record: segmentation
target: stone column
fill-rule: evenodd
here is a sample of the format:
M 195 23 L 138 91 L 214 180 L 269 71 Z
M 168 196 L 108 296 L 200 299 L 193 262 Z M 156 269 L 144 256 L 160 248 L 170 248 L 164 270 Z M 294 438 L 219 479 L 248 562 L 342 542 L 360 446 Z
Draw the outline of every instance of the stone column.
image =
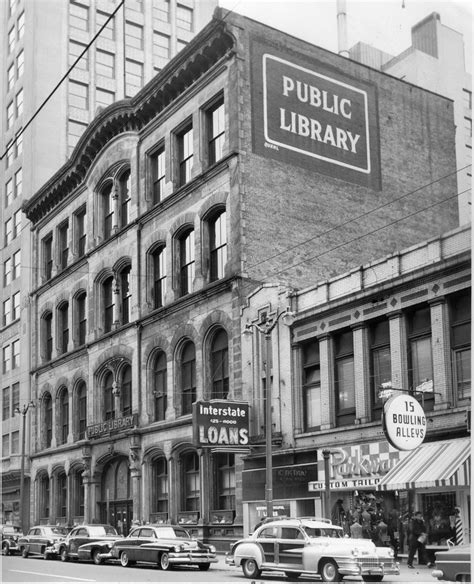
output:
M 140 436 L 133 434 L 130 437 L 129 465 L 131 477 L 131 486 L 133 501 L 133 520 L 141 521 L 141 480 L 142 474 L 140 456 Z
M 119 228 L 119 193 L 120 186 L 118 180 L 114 180 L 114 183 L 112 189 L 112 195 L 113 217 L 112 226 L 111 230 L 113 234 L 117 232 Z
M 120 305 L 121 299 L 120 288 L 118 279 L 117 275 L 114 275 L 112 287 L 113 289 L 113 297 L 114 301 L 113 310 L 113 321 L 112 328 L 117 329 L 120 325 Z

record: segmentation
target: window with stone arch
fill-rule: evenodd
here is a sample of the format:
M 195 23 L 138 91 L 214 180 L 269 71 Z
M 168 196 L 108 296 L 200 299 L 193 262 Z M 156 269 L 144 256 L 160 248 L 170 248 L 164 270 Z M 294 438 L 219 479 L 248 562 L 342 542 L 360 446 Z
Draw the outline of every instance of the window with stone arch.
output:
M 154 356 L 152 363 L 151 380 L 153 397 L 154 411 L 154 421 L 163 421 L 166 419 L 167 399 L 167 360 L 165 352 L 159 349 Z
M 39 477 L 38 484 L 38 490 L 39 488 L 38 497 L 39 497 L 38 502 L 39 503 L 38 508 L 40 520 L 48 520 L 44 522 L 49 524 L 50 506 L 50 481 L 49 477 L 45 472 Z
M 211 399 L 227 399 L 229 391 L 229 369 L 228 346 L 228 337 L 227 333 L 224 329 L 219 328 L 213 334 L 210 345 L 210 387 L 212 388 Z
M 196 400 L 196 363 L 195 346 L 192 341 L 186 341 L 183 346 L 180 353 L 179 364 L 180 377 L 179 384 L 180 395 L 181 415 L 192 414 L 192 405 Z
M 169 501 L 168 462 L 164 456 L 160 456 L 153 459 L 151 467 L 152 475 L 151 496 L 151 508 L 153 513 L 168 514 L 169 510 Z
M 44 445 L 47 448 L 51 447 L 52 443 L 53 431 L 53 403 L 51 395 L 49 392 L 45 392 L 42 399 L 42 413 L 43 421 L 42 426 Z
M 69 395 L 68 391 L 66 387 L 62 387 L 58 393 L 58 398 L 57 402 L 59 407 L 58 418 L 58 428 L 59 432 L 58 441 L 59 444 L 66 444 L 67 442 L 69 431 Z
M 41 336 L 42 354 L 45 361 L 49 361 L 52 359 L 53 349 L 53 316 L 51 311 L 46 311 L 41 318 L 41 325 L 40 330 Z
M 117 179 L 117 183 L 119 202 L 120 221 L 120 225 L 122 228 L 127 226 L 130 222 L 131 204 L 131 173 L 129 168 L 120 173 Z
M 210 268 L 209 277 L 211 282 L 221 279 L 225 276 L 225 269 L 227 261 L 227 238 L 226 219 L 227 215 L 225 209 L 219 208 L 212 213 L 207 220 L 209 233 L 209 256 Z
M 132 373 L 131 366 L 127 364 L 121 369 L 120 374 L 120 395 L 122 415 L 124 416 L 128 416 L 132 414 Z
M 154 245 L 149 254 L 148 266 L 149 268 L 151 290 L 149 291 L 153 309 L 164 307 L 165 302 L 167 278 L 167 260 L 166 247 L 164 243 L 159 243 Z
M 102 381 L 103 395 L 103 419 L 106 420 L 114 419 L 116 417 L 115 412 L 114 378 L 112 371 L 107 371 L 104 376 Z
M 110 238 L 113 232 L 114 220 L 114 213 L 113 184 L 112 180 L 107 180 L 105 184 L 101 188 L 99 192 L 99 214 L 101 226 L 101 234 L 103 239 L 106 240 Z
M 85 381 L 82 380 L 77 383 L 75 391 L 75 395 L 73 416 L 73 420 L 75 424 L 74 432 L 75 438 L 81 440 L 86 438 L 87 424 L 87 387 Z

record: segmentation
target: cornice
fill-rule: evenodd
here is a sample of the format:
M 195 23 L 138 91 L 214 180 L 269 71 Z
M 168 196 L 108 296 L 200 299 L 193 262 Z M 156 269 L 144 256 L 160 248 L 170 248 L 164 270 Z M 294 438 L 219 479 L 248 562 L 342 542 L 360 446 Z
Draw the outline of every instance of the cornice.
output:
M 234 39 L 227 29 L 223 20 L 215 18 L 134 97 L 115 102 L 100 112 L 89 125 L 79 140 L 70 158 L 36 193 L 33 197 L 23 203 L 22 208 L 28 219 L 36 224 L 84 181 L 87 172 L 94 160 L 107 143 L 119 134 L 129 131 L 139 132 L 152 120 L 199 79 L 221 59 L 230 53 L 234 45 Z

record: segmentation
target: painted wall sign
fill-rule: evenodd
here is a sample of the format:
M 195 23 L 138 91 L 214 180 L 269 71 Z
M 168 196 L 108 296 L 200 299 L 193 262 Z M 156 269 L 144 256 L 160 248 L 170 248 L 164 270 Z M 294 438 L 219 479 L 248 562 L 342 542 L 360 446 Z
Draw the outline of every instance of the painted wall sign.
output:
M 304 166 L 320 172 L 376 188 L 380 188 L 380 168 L 378 148 L 377 107 L 375 88 L 370 84 L 352 77 L 317 60 L 301 59 L 254 41 L 252 58 L 253 68 L 253 122 L 254 152 L 287 162 Z
M 318 479 L 318 467 L 317 463 L 308 463 L 306 464 L 294 464 L 286 466 L 276 467 L 272 468 L 273 482 L 273 493 L 274 499 L 285 499 L 308 498 L 308 483 Z M 266 472 L 264 468 L 244 470 L 242 474 L 242 492 L 243 501 L 247 501 L 264 500 L 265 494 Z
M 87 427 L 87 436 L 89 439 L 94 438 L 99 438 L 107 434 L 117 432 L 135 427 L 137 424 L 137 415 L 133 413 L 133 415 L 116 418 L 104 421 Z
M 391 397 L 384 405 L 383 424 L 383 428 L 388 441 L 396 448 L 403 451 L 408 451 L 416 448 L 421 445 L 426 435 L 426 419 L 424 411 L 419 402 L 413 396 L 406 394 Z
M 214 447 L 234 449 L 248 446 L 249 440 L 249 407 L 248 403 L 234 402 L 213 400 L 206 402 L 195 402 L 193 405 L 193 425 L 194 441 L 197 446 L 204 447 Z

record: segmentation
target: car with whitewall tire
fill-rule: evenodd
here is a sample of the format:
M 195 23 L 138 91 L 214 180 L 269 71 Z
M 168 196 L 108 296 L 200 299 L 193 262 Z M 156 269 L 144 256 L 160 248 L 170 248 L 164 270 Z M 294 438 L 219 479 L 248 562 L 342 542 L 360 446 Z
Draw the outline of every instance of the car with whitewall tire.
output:
M 63 562 L 69 561 L 70 559 L 92 561 L 96 564 L 102 563 L 99 557 L 101 553 L 109 551 L 115 540 L 122 538 L 113 526 L 105 524 L 91 524 L 89 525 L 80 525 L 73 528 L 66 538 L 60 545 L 55 547 L 55 551 Z
M 318 575 L 323 582 L 338 582 L 346 576 L 362 576 L 365 582 L 380 582 L 386 576 L 399 575 L 400 571 L 392 549 L 388 547 L 377 547 L 370 539 L 353 539 L 345 536 L 341 527 L 334 525 L 328 520 L 306 518 L 296 519 L 289 518 L 264 524 L 257 528 L 248 538 L 242 539 L 232 544 L 230 552 L 226 555 L 226 564 L 241 567 L 244 575 L 250 579 L 258 579 L 263 571 L 283 571 L 288 578 L 297 578 L 301 575 L 308 576 Z

